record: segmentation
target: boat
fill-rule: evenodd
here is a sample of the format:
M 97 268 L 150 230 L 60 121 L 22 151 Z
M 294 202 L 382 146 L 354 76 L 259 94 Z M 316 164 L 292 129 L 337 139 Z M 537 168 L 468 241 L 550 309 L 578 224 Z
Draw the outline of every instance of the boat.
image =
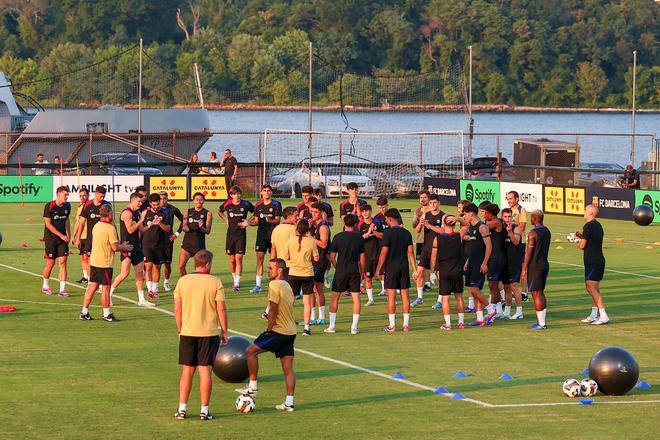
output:
M 182 172 L 191 156 L 199 151 L 211 136 L 209 117 L 206 109 L 149 109 L 139 110 L 107 105 L 94 109 L 64 109 L 46 110 L 28 96 L 13 91 L 10 80 L 0 71 L 0 136 L 4 138 L 6 154 L 0 155 L 0 161 L 9 165 L 7 174 L 19 174 L 16 165 L 20 162 L 27 165 L 34 163 L 37 153 L 43 153 L 50 163 L 58 155 L 65 166 L 79 163 L 82 167 L 93 164 L 94 158 L 103 153 L 137 153 L 141 161 L 169 172 Z M 27 104 L 23 106 L 16 102 L 17 97 Z M 141 133 L 137 128 L 141 116 Z M 173 163 L 182 164 L 173 167 Z M 136 175 L 141 172 L 136 168 Z

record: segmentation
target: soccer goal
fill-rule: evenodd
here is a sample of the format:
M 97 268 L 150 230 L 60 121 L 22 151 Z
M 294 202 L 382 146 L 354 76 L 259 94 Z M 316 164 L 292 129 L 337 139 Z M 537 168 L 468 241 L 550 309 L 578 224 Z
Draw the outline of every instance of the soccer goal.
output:
M 466 159 L 462 131 L 385 133 L 381 132 L 327 132 L 266 129 L 261 156 L 263 163 L 263 183 L 272 185 L 275 195 L 300 197 L 300 189 L 307 185 L 321 189 L 326 197 L 342 197 L 346 195 L 346 185 L 354 181 L 358 186 L 359 195 L 366 197 L 386 196 L 391 197 L 402 197 L 414 195 L 422 188 L 423 178 L 427 176 L 460 178 L 464 176 Z

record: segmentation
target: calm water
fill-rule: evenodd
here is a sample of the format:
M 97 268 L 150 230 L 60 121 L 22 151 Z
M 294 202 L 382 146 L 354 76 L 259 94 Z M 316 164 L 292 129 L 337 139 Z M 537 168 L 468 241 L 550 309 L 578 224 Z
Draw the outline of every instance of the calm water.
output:
M 582 133 L 577 140 L 581 147 L 580 153 L 582 162 L 606 161 L 624 165 L 630 161 L 631 137 L 587 136 L 585 133 L 631 133 L 631 114 L 575 113 L 474 113 L 475 133 Z M 398 113 L 364 112 L 347 114 L 350 125 L 361 132 L 377 131 L 388 132 L 467 130 L 467 116 L 462 113 Z M 211 126 L 213 131 L 262 131 L 267 128 L 307 130 L 307 112 L 283 111 L 209 111 Z M 258 141 L 256 136 L 213 136 L 201 151 L 200 160 L 206 160 L 210 151 L 219 151 L 230 146 L 241 161 L 256 161 L 258 157 Z M 315 112 L 313 116 L 313 129 L 320 131 L 343 131 L 346 126 L 338 112 Z M 636 118 L 636 133 L 654 134 L 660 132 L 660 114 L 638 114 Z M 498 148 L 497 136 L 476 136 L 473 142 L 473 156 L 495 155 Z M 636 140 L 635 165 L 646 160 L 651 149 L 651 138 L 640 138 Z M 511 160 L 513 139 L 540 136 L 517 135 L 499 137 L 499 149 Z M 543 135 L 549 138 L 576 143 L 576 135 Z

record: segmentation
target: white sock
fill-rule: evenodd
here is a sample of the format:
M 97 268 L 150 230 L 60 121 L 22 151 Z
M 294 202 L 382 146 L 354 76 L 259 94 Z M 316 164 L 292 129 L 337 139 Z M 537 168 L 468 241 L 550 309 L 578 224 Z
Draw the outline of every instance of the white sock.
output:
M 496 306 L 496 310 L 498 314 L 501 314 L 502 312 L 502 306 L 500 302 L 499 302 L 494 306 Z
M 541 311 L 536 311 L 537 318 L 538 322 L 539 325 L 544 326 L 546 325 L 545 318 L 545 314 L 546 310 L 545 309 Z
M 311 311 L 310 319 L 311 321 L 315 321 L 316 319 L 316 308 L 312 308 Z
M 240 275 L 235 275 L 235 285 L 240 285 L 240 281 L 241 277 Z
M 442 303 L 442 295 L 438 295 L 437 303 L 438 301 L 438 303 Z
M 110 292 L 110 296 L 112 297 L 115 291 L 115 287 L 112 287 L 111 285 Z
M 475 307 L 474 299 L 471 295 L 468 299 L 468 308 L 474 309 Z
M 523 313 L 523 307 L 521 306 L 517 306 L 516 309 L 516 314 L 522 315 Z
M 493 312 L 494 311 L 494 307 L 492 303 L 489 303 L 486 308 L 489 314 Z
M 458 313 L 458 323 L 464 323 L 464 313 Z
M 269 306 L 266 306 L 265 311 L 264 309 L 264 313 L 268 314 L 269 312 Z
M 337 314 L 332 312 L 329 312 L 329 328 L 330 328 L 334 329 L 336 324 L 336 318 Z
M 502 288 L 499 292 L 499 293 L 502 299 L 505 295 L 505 290 L 503 289 Z
M 187 403 L 179 403 L 179 407 L 178 411 L 181 412 L 186 412 L 187 410 Z
M 403 313 L 403 326 L 409 326 L 410 314 L 411 313 Z
M 208 406 L 201 406 L 200 410 L 200 414 L 208 414 L 209 411 Z
M 152 286 L 152 282 L 150 281 L 146 281 L 147 290 L 150 292 L 153 291 Z
M 607 314 L 605 310 L 605 308 L 601 308 L 603 309 L 599 309 L 600 317 L 603 320 L 607 320 L 609 319 Z
M 389 326 L 390 327 L 394 328 L 395 326 L 395 314 L 388 314 Z
M 596 307 L 592 307 L 590 317 L 596 319 L 598 315 L 598 308 Z
M 505 306 L 504 310 L 504 314 L 506 315 L 510 315 L 511 313 L 511 306 Z
M 89 309 L 87 307 L 83 307 L 81 313 L 83 314 L 87 314 L 89 313 Z
M 423 299 L 423 287 L 418 287 L 417 290 L 417 298 Z
M 50 288 L 49 287 L 49 280 L 47 278 L 43 278 L 43 285 L 42 285 L 44 289 Z
M 158 292 L 159 290 L 159 282 L 156 282 L 152 281 L 152 288 L 154 292 Z
M 381 291 L 385 291 L 386 290 L 384 284 L 384 279 L 382 279 L 381 281 L 380 279 L 381 287 Z
M 144 302 L 145 300 L 144 294 L 144 290 L 139 290 L 137 291 L 139 302 Z
M 233 281 L 233 285 L 236 285 L 236 275 L 233 273 L 231 273 Z
M 360 316 L 360 314 L 355 314 L 355 312 L 352 316 L 352 324 L 351 328 L 353 329 L 357 329 Z
M 451 322 L 450 315 L 448 314 L 446 315 L 444 315 L 445 324 L 448 326 L 451 326 Z
M 294 406 L 294 396 L 292 395 L 286 395 L 285 402 L 283 403 L 287 406 Z
M 435 284 L 437 280 L 437 276 L 436 276 L 435 272 L 431 272 L 429 276 L 430 282 L 431 284 Z
M 321 320 L 325 320 L 325 306 L 319 306 L 318 309 L 318 318 Z
M 479 321 L 483 321 L 484 319 L 483 310 L 476 312 L 476 320 Z
M 249 385 L 248 385 L 250 389 L 254 390 L 258 390 L 258 385 L 257 380 L 249 380 Z
M 110 312 L 110 308 L 105 308 L 104 306 L 103 311 L 103 316 L 105 317 L 109 316 Z
M 84 278 L 89 280 L 89 275 L 87 271 L 85 270 L 82 271 L 83 275 Z
M 373 288 L 367 288 L 366 291 L 368 298 L 369 301 L 373 301 L 374 300 L 373 293 Z
M 66 288 L 66 281 L 59 281 L 60 291 L 60 292 L 64 292 Z
M 310 325 L 308 324 L 304 324 L 304 329 L 309 331 L 310 329 Z
M 258 275 L 256 275 L 255 278 L 255 282 L 256 286 L 261 287 L 262 281 L 262 276 Z

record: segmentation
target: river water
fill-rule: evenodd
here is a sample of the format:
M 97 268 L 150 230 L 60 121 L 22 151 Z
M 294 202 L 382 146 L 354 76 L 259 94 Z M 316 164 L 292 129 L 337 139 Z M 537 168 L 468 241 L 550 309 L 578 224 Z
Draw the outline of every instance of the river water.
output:
M 625 134 L 631 132 L 631 115 L 623 113 L 492 113 L 474 113 L 474 133 L 517 133 L 513 135 L 476 135 L 473 141 L 473 157 L 495 155 L 498 150 L 511 160 L 514 139 L 542 137 L 570 142 L 577 142 L 580 146 L 580 157 L 582 162 L 606 162 L 624 165 L 630 161 L 631 145 L 631 136 L 607 136 L 586 134 Z M 346 116 L 351 127 L 361 132 L 395 132 L 467 130 L 467 116 L 463 113 L 441 112 L 436 113 L 420 112 L 348 112 Z M 306 130 L 308 125 L 308 114 L 303 111 L 267 111 L 224 110 L 209 112 L 212 131 L 262 131 L 268 128 Z M 258 160 L 258 137 L 245 135 L 222 135 L 212 137 L 200 152 L 200 160 L 207 160 L 210 151 L 220 152 L 230 146 L 240 161 L 249 162 Z M 346 125 L 339 112 L 314 112 L 313 117 L 313 129 L 317 131 L 345 131 Z M 660 131 L 660 113 L 638 113 L 636 117 L 636 134 L 654 134 Z M 638 137 L 635 141 L 635 164 L 646 161 L 652 145 L 651 137 Z M 565 133 L 553 135 L 549 133 Z

